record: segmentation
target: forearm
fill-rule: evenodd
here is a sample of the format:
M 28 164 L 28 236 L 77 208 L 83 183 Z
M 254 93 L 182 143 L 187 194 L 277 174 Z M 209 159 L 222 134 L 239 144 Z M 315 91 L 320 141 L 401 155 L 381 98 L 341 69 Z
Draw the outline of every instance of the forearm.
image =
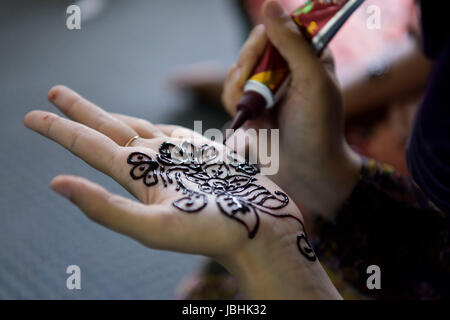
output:
M 352 117 L 368 111 L 378 106 L 382 106 L 396 98 L 406 96 L 421 90 L 425 86 L 430 70 L 431 62 L 424 57 L 419 48 L 398 60 L 393 62 L 385 73 L 377 77 L 360 79 L 347 86 L 342 90 L 344 101 L 346 118 Z
M 288 240 L 289 245 L 283 245 L 283 241 L 279 241 L 271 247 L 261 251 L 254 251 L 254 254 L 238 255 L 231 261 L 223 263 L 236 279 L 245 298 L 250 299 L 281 299 L 285 300 L 304 299 L 342 299 L 340 295 L 317 259 L 314 261 L 310 261 L 300 254 L 295 244 Z

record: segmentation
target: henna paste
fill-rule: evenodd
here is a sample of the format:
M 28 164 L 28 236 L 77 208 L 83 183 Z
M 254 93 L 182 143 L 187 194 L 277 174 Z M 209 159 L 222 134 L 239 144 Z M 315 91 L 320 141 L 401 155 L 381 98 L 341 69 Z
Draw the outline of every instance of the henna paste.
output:
M 297 246 L 300 252 L 310 261 L 316 261 L 316 256 L 307 238 L 303 222 L 298 218 L 289 214 L 281 214 L 276 211 L 287 206 L 289 201 L 288 196 L 280 191 L 271 192 L 264 187 L 256 183 L 257 179 L 253 177 L 260 172 L 257 166 L 239 160 L 234 152 L 228 152 L 225 163 L 217 160 L 219 153 L 215 147 L 204 144 L 198 148 L 189 141 L 185 141 L 179 145 L 168 142 L 161 144 L 155 160 L 143 153 L 135 152 L 129 155 L 127 162 L 133 166 L 130 171 L 131 177 L 135 180 L 142 180 L 145 185 L 150 187 L 157 184 L 161 180 L 165 188 L 170 184 L 176 184 L 176 190 L 184 196 L 173 202 L 173 206 L 186 213 L 195 213 L 201 211 L 208 203 L 208 195 L 215 196 L 216 203 L 221 213 L 243 225 L 247 230 L 249 238 L 254 238 L 259 228 L 260 220 L 260 214 L 266 214 L 276 218 L 290 218 L 296 220 L 301 226 L 301 230 L 297 237 Z M 198 190 L 193 190 L 187 182 L 195 184 Z

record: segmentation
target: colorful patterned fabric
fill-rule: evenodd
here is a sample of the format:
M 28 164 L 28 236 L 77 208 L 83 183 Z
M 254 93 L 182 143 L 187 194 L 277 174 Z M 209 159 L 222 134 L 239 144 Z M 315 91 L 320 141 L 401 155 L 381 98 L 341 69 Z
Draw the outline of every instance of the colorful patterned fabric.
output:
M 387 299 L 430 299 L 449 298 L 450 278 L 449 220 L 447 215 L 437 209 L 424 195 L 411 179 L 398 175 L 390 166 L 382 165 L 372 160 L 365 160 L 361 173 L 361 179 L 351 195 L 337 215 L 334 221 L 330 222 L 320 219 L 316 220 L 313 242 L 320 261 L 331 270 L 340 274 L 343 280 L 351 284 L 360 292 L 368 297 Z M 381 270 L 381 290 L 369 290 L 366 283 L 368 276 L 367 267 L 371 265 L 378 265 Z

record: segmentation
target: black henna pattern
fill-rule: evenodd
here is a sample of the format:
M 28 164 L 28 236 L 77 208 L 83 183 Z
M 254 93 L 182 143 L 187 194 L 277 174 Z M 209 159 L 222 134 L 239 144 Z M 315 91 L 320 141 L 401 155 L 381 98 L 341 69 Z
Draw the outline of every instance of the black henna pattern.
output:
M 173 206 L 187 213 L 195 213 L 201 211 L 208 203 L 208 195 L 214 195 L 218 207 L 221 213 L 243 225 L 247 230 L 249 238 L 254 238 L 259 228 L 260 220 L 260 214 L 266 214 L 278 218 L 290 218 L 296 220 L 301 226 L 301 230 L 297 237 L 297 245 L 300 252 L 311 261 L 315 261 L 317 258 L 308 240 L 303 223 L 299 218 L 289 214 L 282 214 L 275 212 L 287 206 L 289 200 L 287 195 L 280 191 L 271 192 L 264 187 L 256 183 L 257 179 L 253 177 L 260 172 L 258 167 L 248 163 L 240 161 L 234 152 L 227 153 L 227 162 L 221 162 L 217 160 L 219 154 L 216 148 L 205 144 L 197 147 L 187 140 L 178 145 L 166 141 L 160 146 L 156 161 L 149 156 L 139 152 L 135 152 L 129 155 L 127 162 L 133 166 L 130 171 L 131 177 L 135 180 L 142 180 L 145 185 L 150 187 L 157 184 L 161 180 L 165 188 L 170 184 L 176 184 L 176 190 L 182 193 L 183 197 L 173 202 Z M 194 190 L 188 186 L 187 181 L 197 185 L 198 190 Z

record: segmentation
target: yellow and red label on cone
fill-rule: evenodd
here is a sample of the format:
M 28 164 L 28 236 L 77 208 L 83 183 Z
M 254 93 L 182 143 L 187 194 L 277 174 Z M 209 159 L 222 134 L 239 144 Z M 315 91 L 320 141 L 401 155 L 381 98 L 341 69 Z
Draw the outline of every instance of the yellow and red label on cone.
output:
M 309 42 L 349 0 L 308 0 L 290 15 Z M 289 69 L 285 61 L 273 45 L 269 43 L 263 55 L 253 72 L 253 76 L 249 80 L 257 81 L 263 84 L 270 89 L 273 94 L 280 88 L 289 75 Z

